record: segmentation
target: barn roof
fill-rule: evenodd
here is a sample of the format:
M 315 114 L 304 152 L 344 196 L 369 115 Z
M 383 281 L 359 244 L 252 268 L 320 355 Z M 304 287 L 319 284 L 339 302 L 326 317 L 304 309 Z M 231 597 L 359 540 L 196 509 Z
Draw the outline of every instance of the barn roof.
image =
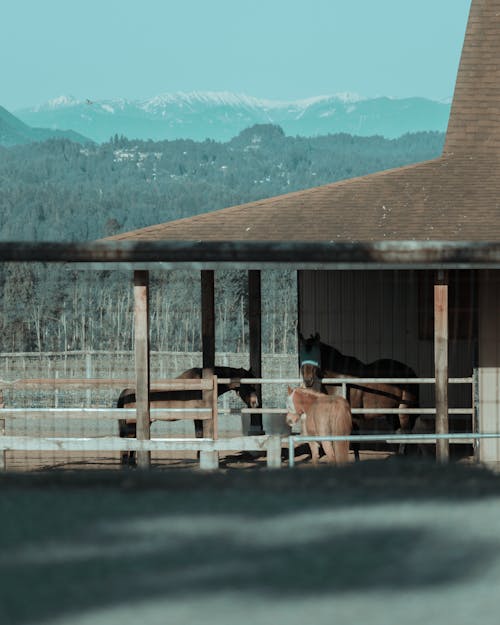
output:
M 110 237 L 115 240 L 242 241 L 320 241 L 359 242 L 412 240 L 419 241 L 500 241 L 500 0 L 472 0 L 443 154 L 434 160 L 266 199 L 140 229 Z

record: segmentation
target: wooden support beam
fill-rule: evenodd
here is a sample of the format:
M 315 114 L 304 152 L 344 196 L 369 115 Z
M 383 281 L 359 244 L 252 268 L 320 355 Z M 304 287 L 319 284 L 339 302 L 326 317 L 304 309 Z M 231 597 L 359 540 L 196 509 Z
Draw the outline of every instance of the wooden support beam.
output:
M 257 378 L 261 378 L 262 368 L 262 364 L 261 314 L 261 272 L 258 270 L 248 270 L 248 305 L 249 327 L 249 361 L 250 367 L 253 373 Z M 250 414 L 250 428 L 249 433 L 253 435 L 260 435 L 264 433 L 261 414 Z M 257 387 L 257 393 L 259 400 L 259 406 L 262 406 L 262 396 L 260 384 Z
M 202 368 L 213 368 L 215 365 L 215 317 L 214 294 L 215 281 L 214 276 L 214 271 L 210 270 L 201 270 L 201 310 L 202 318 L 201 322 L 202 346 Z
M 210 389 L 202 391 L 202 402 L 204 407 L 212 408 L 213 412 L 213 420 L 204 420 L 202 424 L 203 430 L 203 438 L 217 438 L 218 433 L 216 429 L 217 413 L 217 394 L 214 390 L 213 384 Z M 213 368 L 203 368 L 202 375 L 202 380 L 208 379 L 213 380 Z
M 202 347 L 202 368 L 209 370 L 211 375 L 215 366 L 215 310 L 214 299 L 215 279 L 213 270 L 203 270 L 200 272 L 201 290 L 201 325 Z M 200 438 L 205 437 L 211 437 L 211 425 L 195 419 L 194 424 L 196 437 Z
M 150 440 L 150 410 L 149 401 L 150 379 L 150 356 L 149 333 L 149 275 L 147 271 L 134 271 L 134 324 L 135 336 L 136 414 L 137 424 L 136 435 L 138 440 Z M 140 468 L 149 468 L 151 461 L 151 451 L 137 451 L 137 463 Z
M 448 383 L 449 379 L 448 358 L 448 341 L 449 337 L 448 326 L 448 287 L 446 277 L 443 272 L 439 272 L 438 284 L 434 285 L 434 302 L 435 324 L 434 344 L 435 354 L 435 387 L 436 417 L 435 426 L 436 434 L 445 434 L 449 433 L 448 412 Z M 449 440 L 439 439 L 436 445 L 436 458 L 438 462 L 446 464 L 449 460 Z

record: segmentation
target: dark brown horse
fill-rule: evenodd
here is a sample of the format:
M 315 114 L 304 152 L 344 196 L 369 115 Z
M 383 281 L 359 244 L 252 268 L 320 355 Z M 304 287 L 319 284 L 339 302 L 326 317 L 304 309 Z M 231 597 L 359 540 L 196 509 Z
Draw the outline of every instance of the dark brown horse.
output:
M 390 359 L 382 359 L 366 364 L 354 357 L 345 355 L 335 348 L 320 341 L 319 333 L 306 339 L 299 334 L 299 356 L 304 386 L 334 395 L 341 394 L 341 386 L 333 384 L 322 385 L 321 378 L 330 378 L 357 377 L 364 378 L 413 378 L 417 375 L 410 367 L 398 361 Z M 364 383 L 347 385 L 347 395 L 351 408 L 410 408 L 418 406 L 418 384 L 404 382 L 400 383 Z M 367 412 L 362 416 L 366 419 L 385 417 L 390 424 L 393 431 L 409 432 L 413 429 L 417 415 L 400 413 L 383 415 L 384 414 Z M 353 420 L 359 427 L 359 418 L 353 414 Z
M 255 377 L 251 371 L 246 369 L 222 366 L 213 368 L 213 373 L 219 378 L 230 378 L 230 383 L 218 384 L 218 396 L 233 390 L 249 408 L 259 408 L 259 401 L 257 391 L 253 385 L 240 383 L 241 379 Z M 202 408 L 202 390 L 171 391 L 159 390 L 152 388 L 149 397 L 151 408 Z M 136 438 L 136 418 L 119 419 L 119 437 Z M 126 388 L 121 392 L 117 401 L 117 408 L 134 408 L 136 400 L 135 389 Z M 202 379 L 203 368 L 191 368 L 180 374 L 176 379 Z M 123 452 L 121 459 L 123 464 L 135 464 L 135 452 Z M 198 439 L 203 437 L 203 420 L 194 419 L 195 435 Z

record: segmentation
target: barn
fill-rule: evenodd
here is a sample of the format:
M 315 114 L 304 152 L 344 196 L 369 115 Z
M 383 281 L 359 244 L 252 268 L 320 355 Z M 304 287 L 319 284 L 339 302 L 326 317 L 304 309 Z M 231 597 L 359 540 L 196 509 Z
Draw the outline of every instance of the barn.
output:
M 260 374 L 260 291 L 261 269 L 284 265 L 297 271 L 298 305 L 298 329 L 304 336 L 318 332 L 322 340 L 365 362 L 391 357 L 409 365 L 420 378 L 436 378 L 433 384 L 422 385 L 421 407 L 436 406 L 438 430 L 499 432 L 500 418 L 500 280 L 498 252 L 500 234 L 500 0 L 473 0 L 467 27 L 443 154 L 434 160 L 148 227 L 114 236 L 111 241 L 140 244 L 147 241 L 180 246 L 185 258 L 196 260 L 202 270 L 204 367 L 215 363 L 213 288 L 215 267 L 228 263 L 248 269 L 250 325 L 250 363 L 255 373 Z M 488 463 L 500 462 L 499 439 L 483 439 L 474 446 L 478 460 Z M 259 415 L 252 420 L 253 430 L 258 432 L 262 426 Z
M 454 447 L 488 465 L 500 463 L 500 199 L 500 0 L 472 0 L 443 153 L 434 160 L 249 203 L 119 234 L 99 242 L 76 244 L 4 244 L 0 249 L 0 261 L 82 262 L 87 268 L 132 270 L 134 274 L 137 414 L 138 429 L 135 450 L 153 449 L 149 428 L 150 357 L 148 284 L 150 270 L 186 268 L 199 271 L 202 309 L 203 368 L 212 368 L 216 362 L 216 320 L 215 284 L 218 269 L 232 267 L 248 273 L 249 365 L 258 379 L 262 373 L 262 282 L 268 271 L 282 267 L 295 273 L 297 289 L 296 318 L 297 335 L 319 335 L 323 342 L 366 364 L 381 359 L 399 360 L 415 372 L 420 387 L 416 433 L 437 436 L 436 455 L 444 462 L 450 456 L 449 433 L 453 434 Z M 262 419 L 262 411 L 250 414 L 249 435 L 274 434 Z M 4 450 L 27 442 L 3 439 Z M 44 441 L 48 449 L 65 442 Z M 124 449 L 111 440 L 109 450 Z

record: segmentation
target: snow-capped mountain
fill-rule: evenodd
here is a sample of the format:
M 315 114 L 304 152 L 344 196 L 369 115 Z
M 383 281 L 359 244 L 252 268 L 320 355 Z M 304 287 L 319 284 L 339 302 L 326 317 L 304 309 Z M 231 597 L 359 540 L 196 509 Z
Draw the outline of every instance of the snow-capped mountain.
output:
M 287 135 L 314 136 L 342 132 L 364 136 L 376 134 L 391 138 L 410 132 L 433 130 L 445 131 L 451 104 L 420 98 L 399 99 L 383 97 L 367 99 L 351 94 L 339 94 L 292 101 L 267 100 L 226 92 L 192 92 L 160 95 L 146 100 L 131 101 L 123 99 L 101 100 L 79 100 L 72 97 L 62 96 L 34 108 L 16 111 L 17 118 L 32 126 L 76 131 L 98 142 L 104 142 L 116 134 L 134 138 L 155 140 L 185 138 L 197 140 L 209 139 L 227 141 L 249 126 L 259 123 L 272 123 L 280 125 Z

